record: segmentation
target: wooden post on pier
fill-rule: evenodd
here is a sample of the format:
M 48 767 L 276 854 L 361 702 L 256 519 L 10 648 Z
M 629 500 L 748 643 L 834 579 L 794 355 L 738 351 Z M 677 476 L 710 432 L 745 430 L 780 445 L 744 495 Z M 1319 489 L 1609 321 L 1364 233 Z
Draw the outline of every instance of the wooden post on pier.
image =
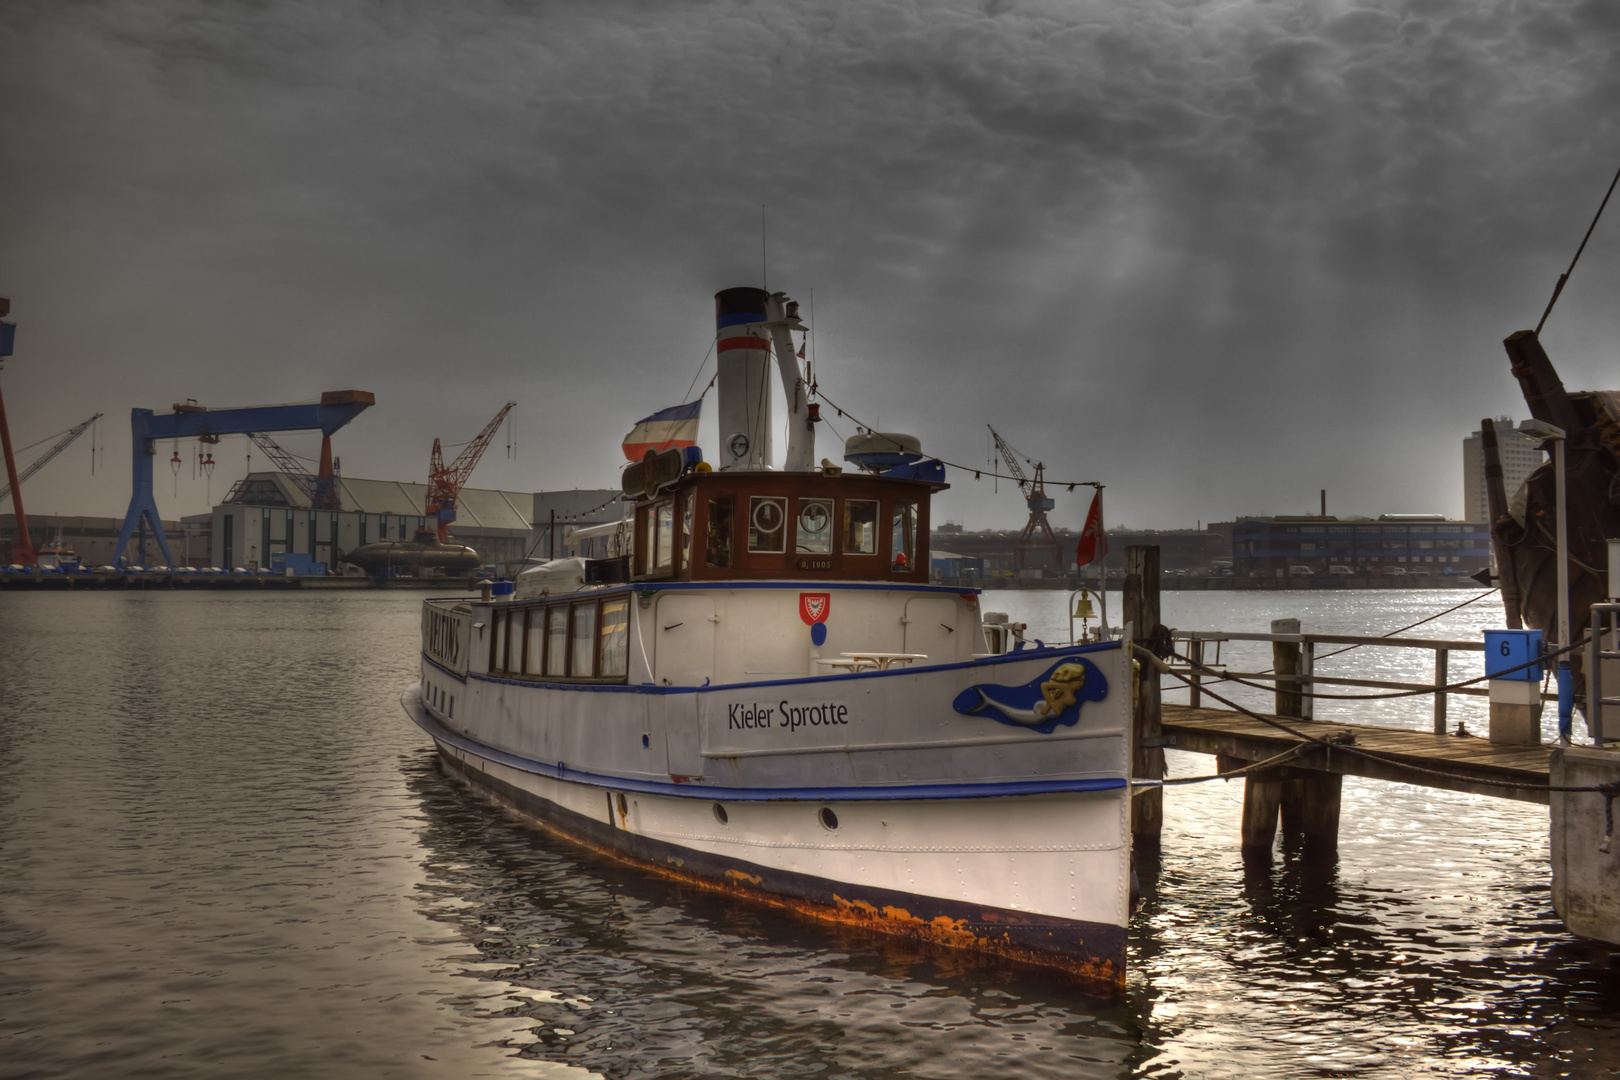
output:
M 1301 675 L 1301 645 L 1296 642 L 1273 642 L 1273 667 L 1277 680 L 1275 686 L 1275 713 L 1280 717 L 1300 718 L 1303 714 L 1300 682 L 1285 681 L 1285 677 Z M 1297 618 L 1273 619 L 1270 628 L 1271 634 L 1301 634 L 1301 624 Z
M 1332 855 L 1336 849 L 1342 790 L 1342 776 L 1336 773 L 1285 768 L 1247 774 L 1240 835 L 1244 858 L 1269 859 L 1280 821 L 1284 837 L 1301 839 L 1307 856 Z M 1310 675 L 1310 660 L 1298 642 L 1273 642 L 1273 666 L 1276 677 L 1276 715 L 1281 718 L 1300 718 L 1306 713 L 1304 693 L 1310 689 L 1310 684 L 1286 681 L 1285 676 Z M 1271 623 L 1271 633 L 1296 635 L 1301 632 L 1299 619 L 1277 619 Z M 1249 764 L 1245 760 L 1221 756 L 1218 770 L 1224 772 Z
M 1127 546 L 1125 556 L 1126 570 L 1123 601 L 1123 620 L 1132 625 L 1135 640 L 1144 640 L 1161 621 L 1160 598 L 1160 549 L 1156 546 Z M 1133 721 L 1133 751 L 1131 769 L 1133 778 L 1160 780 L 1164 777 L 1159 680 L 1158 670 L 1144 663 L 1139 669 Z M 1131 800 L 1133 843 L 1136 847 L 1154 850 L 1159 849 L 1163 819 L 1163 788 L 1154 787 L 1137 791 Z

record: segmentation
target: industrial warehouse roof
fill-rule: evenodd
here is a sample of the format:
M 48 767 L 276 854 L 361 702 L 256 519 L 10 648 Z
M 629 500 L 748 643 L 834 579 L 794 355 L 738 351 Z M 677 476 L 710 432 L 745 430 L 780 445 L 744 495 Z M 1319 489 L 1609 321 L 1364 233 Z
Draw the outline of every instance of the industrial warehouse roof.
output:
M 458 526 L 527 532 L 532 528 L 530 516 L 534 503 L 534 494 L 467 487 L 461 491 L 456 508 Z M 340 477 L 341 509 L 347 512 L 416 516 L 425 515 L 426 484 Z M 277 472 L 255 472 L 248 475 L 227 498 L 228 503 L 308 509 L 310 505 L 309 493 L 284 473 Z

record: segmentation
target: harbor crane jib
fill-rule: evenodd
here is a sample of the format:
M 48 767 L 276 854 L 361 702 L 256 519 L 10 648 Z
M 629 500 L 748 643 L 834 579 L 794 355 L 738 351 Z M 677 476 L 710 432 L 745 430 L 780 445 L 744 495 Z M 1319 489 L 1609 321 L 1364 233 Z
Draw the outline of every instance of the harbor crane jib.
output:
M 70 445 L 104 414 L 96 413 L 91 417 L 68 429 L 54 445 L 19 474 L 18 481 L 19 485 L 38 472 Z M 10 484 L 0 486 L 0 502 L 6 500 L 11 493 Z
M 1015 555 L 1018 570 L 1025 569 L 1032 553 L 1047 558 L 1061 571 L 1063 563 L 1058 543 L 1047 517 L 1047 512 L 1055 508 L 1055 502 L 1044 491 L 1044 463 L 1031 462 L 1035 470 L 1034 478 L 1030 478 L 1021 467 L 1018 453 L 990 426 L 990 432 L 999 451 L 1026 500 L 1029 517 L 1022 531 Z M 1044 543 L 1034 538 L 1037 531 L 1045 535 Z
M 444 465 L 440 440 L 435 438 L 431 454 L 429 474 L 429 487 L 425 501 L 425 513 L 436 520 L 436 536 L 441 545 L 447 542 L 450 523 L 456 519 L 455 504 L 460 492 L 505 418 L 516 403 L 508 401 L 474 439 L 470 441 L 449 466 Z
M 148 409 L 131 409 L 133 495 L 114 550 L 115 561 L 125 565 L 124 550 L 136 529 L 150 526 L 167 565 L 174 565 L 153 494 L 154 460 L 157 442 L 163 439 L 194 438 L 214 443 L 223 435 L 289 431 L 320 430 L 322 434 L 322 473 L 330 476 L 330 436 L 376 402 L 374 394 L 365 391 L 343 390 L 323 393 L 319 402 L 214 410 L 190 404 L 176 406 L 173 413 L 159 415 Z

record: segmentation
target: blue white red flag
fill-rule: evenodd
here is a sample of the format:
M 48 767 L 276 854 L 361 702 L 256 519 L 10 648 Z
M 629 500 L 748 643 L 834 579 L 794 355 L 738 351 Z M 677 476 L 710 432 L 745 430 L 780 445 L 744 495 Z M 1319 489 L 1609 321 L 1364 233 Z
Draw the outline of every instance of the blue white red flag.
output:
M 639 421 L 624 438 L 622 447 L 627 459 L 632 462 L 641 461 L 649 450 L 657 451 L 696 445 L 702 397 L 694 401 L 661 410 Z

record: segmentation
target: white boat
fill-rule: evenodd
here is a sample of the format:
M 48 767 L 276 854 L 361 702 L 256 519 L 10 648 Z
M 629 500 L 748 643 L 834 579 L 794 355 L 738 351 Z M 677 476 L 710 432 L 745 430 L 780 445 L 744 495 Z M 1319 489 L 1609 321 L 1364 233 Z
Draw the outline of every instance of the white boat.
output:
M 721 465 L 714 469 L 672 449 L 628 468 L 624 486 L 636 495 L 630 554 L 618 559 L 567 559 L 523 573 L 510 597 L 427 600 L 422 617 L 421 681 L 405 690 L 404 705 L 452 771 L 558 833 L 649 870 L 829 920 L 1063 969 L 1111 993 L 1123 986 L 1130 880 L 1131 663 L 1121 640 L 1057 648 L 1017 641 L 986 621 L 977 591 L 930 585 L 926 553 L 930 495 L 945 487 L 938 464 L 911 451 L 880 463 L 883 474 L 812 465 L 814 412 L 788 334 L 799 326 L 790 301 L 754 288 L 718 293 Z M 774 350 L 790 409 L 786 466 L 772 470 L 767 385 Z

